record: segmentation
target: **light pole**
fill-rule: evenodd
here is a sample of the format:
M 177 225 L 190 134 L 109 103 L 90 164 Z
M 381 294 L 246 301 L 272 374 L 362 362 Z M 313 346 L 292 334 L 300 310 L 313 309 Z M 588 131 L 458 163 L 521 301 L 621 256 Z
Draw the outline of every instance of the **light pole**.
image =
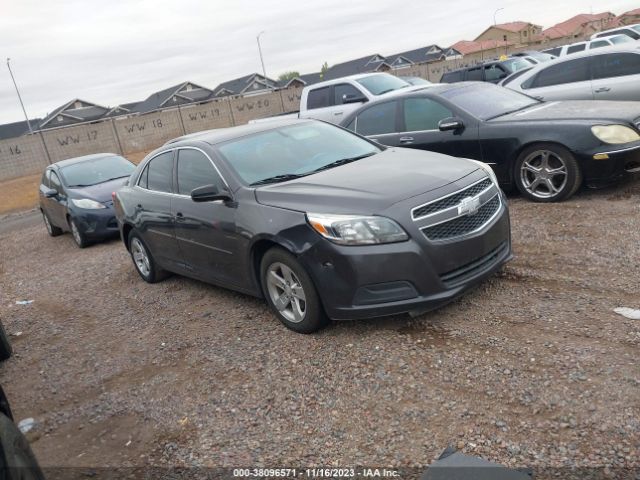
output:
M 11 77 L 20 103 L 29 129 L 29 131 L 32 135 L 33 132 L 29 119 L 20 94 L 19 90 L 11 69 L 10 64 L 10 58 L 7 58 L 6 61 L 7 67 L 9 71 Z
M 504 10 L 504 8 L 502 7 L 497 9 L 496 9 L 493 16 L 494 20 L 494 27 L 497 23 L 496 20 L 496 16 L 498 12 Z
M 267 82 L 266 72 L 264 64 L 263 56 L 261 48 L 260 40 L 260 36 L 266 31 L 261 31 L 257 36 L 256 38 L 258 46 L 261 64 L 262 66 L 263 75 L 268 86 L 268 80 Z

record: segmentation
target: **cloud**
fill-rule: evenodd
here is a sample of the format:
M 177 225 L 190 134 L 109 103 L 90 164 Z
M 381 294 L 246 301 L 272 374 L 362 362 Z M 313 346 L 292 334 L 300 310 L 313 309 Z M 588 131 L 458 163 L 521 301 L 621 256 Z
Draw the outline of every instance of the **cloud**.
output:
M 419 0 L 406 0 L 401 3 L 389 0 L 324 0 L 220 1 L 112 0 L 108 2 L 93 0 L 0 0 L 2 11 L 0 18 L 0 59 L 9 58 L 30 117 L 40 117 L 76 97 L 108 106 L 143 99 L 155 91 L 189 80 L 212 88 L 223 81 L 261 70 L 255 35 L 264 30 L 261 40 L 267 74 L 273 76 L 290 69 L 306 73 L 317 71 L 325 61 L 332 64 L 374 53 L 385 55 L 434 43 L 447 46 L 461 39 L 472 39 L 492 23 L 495 8 L 504 7 L 498 14 L 498 21 L 525 20 L 547 26 L 586 10 L 582 0 L 523 2 L 519 0 L 505 0 L 484 5 L 467 0 L 447 3 Z M 23 118 L 7 69 L 2 64 L 0 74 L 0 123 L 17 121 Z M 635 6 L 633 0 L 610 0 L 593 6 L 594 11 L 610 10 L 620 13 Z

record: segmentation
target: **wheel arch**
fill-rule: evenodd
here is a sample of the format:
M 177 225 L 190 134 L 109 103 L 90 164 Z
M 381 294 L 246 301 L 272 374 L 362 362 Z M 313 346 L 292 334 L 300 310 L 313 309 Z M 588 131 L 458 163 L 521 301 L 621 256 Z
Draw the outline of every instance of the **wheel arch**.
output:
M 530 140 L 518 147 L 514 152 L 515 156 L 512 162 L 510 162 L 510 173 L 509 177 L 512 182 L 516 182 L 516 170 L 515 166 L 524 151 L 534 146 L 541 145 L 551 145 L 560 147 L 565 149 L 569 151 L 575 158 L 575 152 L 568 146 L 557 140 Z
M 128 252 L 129 250 L 129 237 L 133 229 L 133 226 L 129 223 L 124 223 L 122 229 L 121 238 L 124 244 Z
M 266 253 L 268 251 L 273 248 L 280 248 L 297 257 L 298 256 L 293 246 L 282 240 L 275 237 L 270 236 L 268 237 L 262 237 L 258 239 L 251 245 L 250 252 L 250 264 L 252 280 L 257 289 L 258 294 L 263 295 L 261 276 L 260 268 L 262 259 Z

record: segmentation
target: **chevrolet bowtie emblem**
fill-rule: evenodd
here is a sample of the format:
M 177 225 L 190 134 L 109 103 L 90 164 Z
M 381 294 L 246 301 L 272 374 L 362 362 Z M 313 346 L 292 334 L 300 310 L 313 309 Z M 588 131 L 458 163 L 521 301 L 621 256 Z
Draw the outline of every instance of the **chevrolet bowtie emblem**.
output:
M 479 210 L 480 206 L 480 197 L 467 197 L 462 199 L 458 206 L 458 216 L 467 215 L 474 215 Z

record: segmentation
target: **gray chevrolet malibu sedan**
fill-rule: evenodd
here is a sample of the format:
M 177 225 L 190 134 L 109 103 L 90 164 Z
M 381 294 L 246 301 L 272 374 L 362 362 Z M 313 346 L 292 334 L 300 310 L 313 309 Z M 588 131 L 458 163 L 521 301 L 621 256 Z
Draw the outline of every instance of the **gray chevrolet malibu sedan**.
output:
M 330 319 L 356 319 L 427 310 L 441 306 L 490 275 L 511 258 L 510 225 L 507 204 L 490 167 L 478 162 L 422 151 L 384 147 L 336 126 L 312 120 L 281 120 L 199 133 L 173 140 L 146 157 L 114 199 L 121 235 L 139 274 L 147 282 L 156 282 L 173 272 L 266 299 L 276 316 L 289 328 L 305 334 L 318 330 Z

